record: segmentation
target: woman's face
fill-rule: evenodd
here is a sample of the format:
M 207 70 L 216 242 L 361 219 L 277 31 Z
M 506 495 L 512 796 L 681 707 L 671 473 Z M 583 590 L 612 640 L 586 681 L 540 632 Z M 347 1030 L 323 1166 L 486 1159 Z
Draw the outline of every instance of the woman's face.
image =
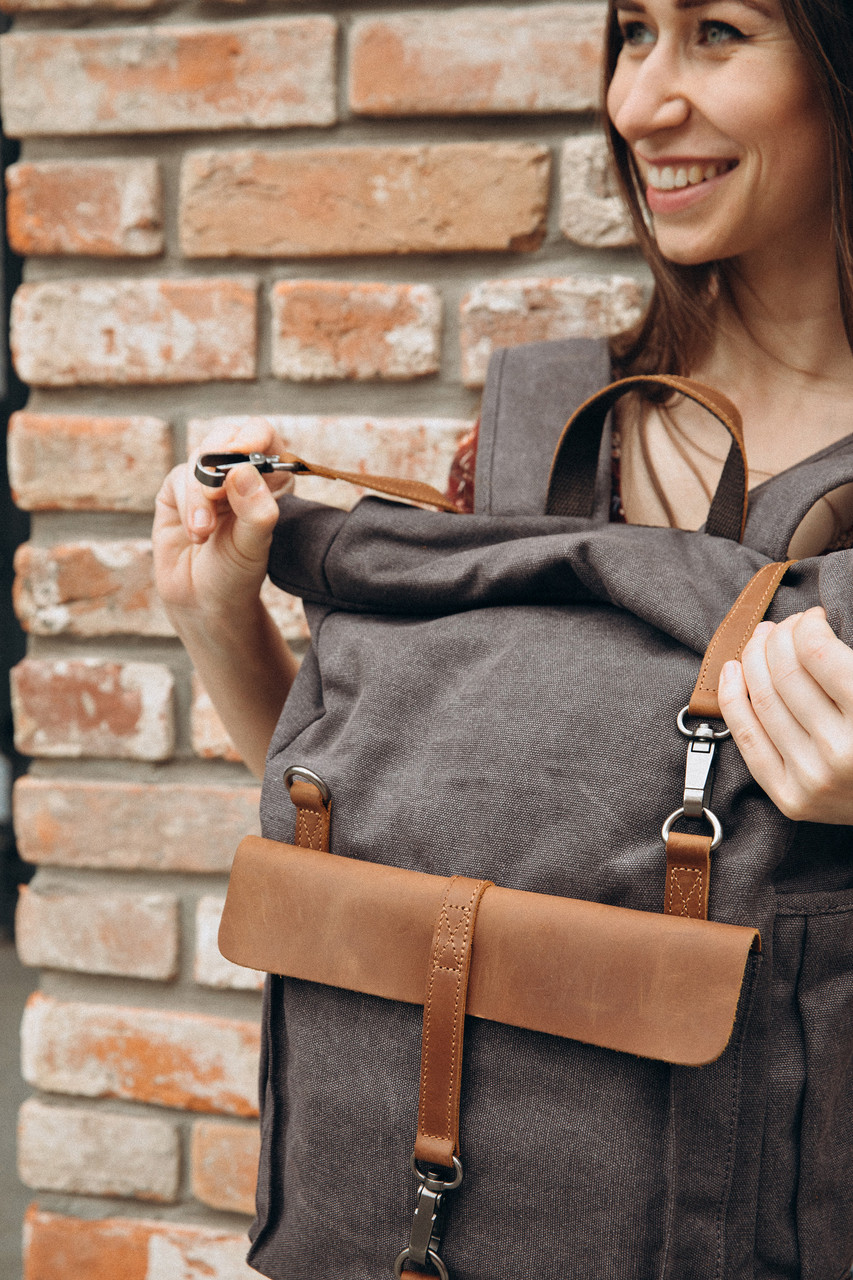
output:
M 762 254 L 801 256 L 821 239 L 831 245 L 831 202 L 828 124 L 816 86 L 776 0 L 614 0 L 624 42 L 606 98 L 609 117 L 632 151 L 640 171 L 659 249 L 665 258 L 685 265 Z

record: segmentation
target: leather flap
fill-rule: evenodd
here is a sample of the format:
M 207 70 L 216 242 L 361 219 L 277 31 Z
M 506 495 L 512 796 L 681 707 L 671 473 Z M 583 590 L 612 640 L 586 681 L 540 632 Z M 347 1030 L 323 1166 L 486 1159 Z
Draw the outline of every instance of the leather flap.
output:
M 468 1014 L 675 1064 L 703 1065 L 720 1057 L 730 1038 L 749 952 L 761 946 L 755 929 L 622 908 L 492 886 L 482 895 L 472 952 L 467 1009 Z M 218 939 L 223 956 L 239 965 L 416 1004 L 423 1003 L 435 919 L 447 884 L 447 878 L 344 858 L 250 836 L 241 841 L 234 863 Z

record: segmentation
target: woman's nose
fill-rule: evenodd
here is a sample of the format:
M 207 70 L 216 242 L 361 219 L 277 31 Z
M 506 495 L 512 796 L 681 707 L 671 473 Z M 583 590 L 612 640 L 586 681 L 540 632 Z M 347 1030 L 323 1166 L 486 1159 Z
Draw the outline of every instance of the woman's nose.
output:
M 607 95 L 607 109 L 612 122 L 619 133 L 630 142 L 659 131 L 677 128 L 686 122 L 690 114 L 690 102 L 683 89 L 677 58 L 670 55 L 662 45 L 658 45 L 641 61 L 620 60 Z

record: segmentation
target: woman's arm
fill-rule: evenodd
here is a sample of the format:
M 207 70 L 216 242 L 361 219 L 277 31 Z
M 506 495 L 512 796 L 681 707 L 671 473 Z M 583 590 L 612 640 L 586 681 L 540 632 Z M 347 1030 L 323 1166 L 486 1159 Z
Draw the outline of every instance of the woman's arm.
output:
M 192 474 L 198 452 L 274 452 L 276 443 L 271 431 L 254 429 L 225 438 L 214 432 L 186 465 L 175 468 L 166 479 L 157 498 L 153 537 L 156 584 L 169 616 L 238 751 L 254 774 L 262 776 L 267 746 L 297 670 L 295 659 L 259 598 L 278 509 L 271 488 L 281 491 L 290 482 L 278 476 L 269 476 L 270 486 L 249 463 L 230 472 L 221 490 L 201 486 Z
M 822 608 L 814 608 L 776 624 L 765 622 L 758 626 L 740 661 L 726 664 L 719 684 L 720 708 L 751 774 L 783 813 L 794 820 L 853 825 L 853 651 L 833 633 Z

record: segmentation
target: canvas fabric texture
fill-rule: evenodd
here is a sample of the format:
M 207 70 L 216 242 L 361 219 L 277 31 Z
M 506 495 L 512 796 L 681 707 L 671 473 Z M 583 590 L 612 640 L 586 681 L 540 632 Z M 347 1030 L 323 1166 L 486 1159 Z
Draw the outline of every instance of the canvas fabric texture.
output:
M 269 566 L 274 583 L 306 600 L 312 643 L 272 741 L 262 795 L 262 835 L 292 842 L 295 816 L 282 777 L 289 764 L 312 768 L 332 789 L 332 852 L 443 875 L 458 873 L 512 887 L 657 912 L 662 909 L 665 863 L 660 823 L 682 801 L 685 749 L 675 718 L 689 698 L 706 645 L 741 588 L 765 562 L 782 558 L 799 519 L 821 494 L 853 479 L 853 436 L 754 490 L 743 545 L 693 532 L 608 524 L 609 440 L 603 440 L 592 519 L 542 515 L 550 458 L 565 421 L 580 401 L 610 379 L 604 343 L 543 343 L 497 353 L 484 396 L 474 516 L 438 514 L 371 497 L 347 513 L 289 496 L 283 499 Z M 455 1280 L 523 1280 L 571 1275 L 573 1280 L 839 1280 L 853 1261 L 853 860 L 850 829 L 788 822 L 755 785 L 732 742 L 722 743 L 713 804 L 726 836 L 712 863 L 710 918 L 760 928 L 764 953 L 750 958 L 732 1040 L 720 1060 L 702 1068 L 675 1067 L 473 1018 L 466 1027 L 461 1116 L 462 1188 L 453 1195 L 442 1254 Z M 408 1239 L 417 1186 L 408 1166 L 416 1129 L 422 1012 L 420 1008 L 274 976 L 265 993 L 261 1073 L 262 1153 L 250 1264 L 272 1280 L 312 1280 L 331 1271 L 360 1280 L 385 1276 Z M 852 642 L 851 551 L 805 560 L 789 571 L 770 609 L 773 620 L 821 602 L 838 634 Z

